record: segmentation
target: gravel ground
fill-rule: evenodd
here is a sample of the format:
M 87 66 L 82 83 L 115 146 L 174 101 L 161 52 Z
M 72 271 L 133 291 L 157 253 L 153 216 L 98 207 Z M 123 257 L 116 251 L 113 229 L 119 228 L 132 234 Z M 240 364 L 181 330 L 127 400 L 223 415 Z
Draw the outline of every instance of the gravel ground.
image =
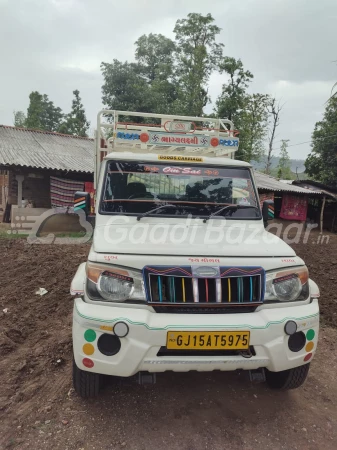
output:
M 73 392 L 71 380 L 71 326 L 72 300 L 69 294 L 70 281 L 79 263 L 86 260 L 89 246 L 28 245 L 25 240 L 0 239 L 0 271 L 1 275 L 0 306 L 0 420 L 0 449 L 86 449 L 140 449 L 153 450 L 165 446 L 170 449 L 188 450 L 215 449 L 336 449 L 337 435 L 337 386 L 335 382 L 337 369 L 336 338 L 337 295 L 335 290 L 337 259 L 337 237 L 331 235 L 329 245 L 314 246 L 313 241 L 305 246 L 300 244 L 293 245 L 297 253 L 307 262 L 311 276 L 321 287 L 322 326 L 318 352 L 312 364 L 307 382 L 302 388 L 286 393 L 274 392 L 261 385 L 251 385 L 246 373 L 165 373 L 157 376 L 157 384 L 150 386 L 138 386 L 133 379 L 117 384 L 109 383 L 96 400 L 83 400 Z M 42 297 L 34 294 L 38 287 L 45 287 L 49 293 Z

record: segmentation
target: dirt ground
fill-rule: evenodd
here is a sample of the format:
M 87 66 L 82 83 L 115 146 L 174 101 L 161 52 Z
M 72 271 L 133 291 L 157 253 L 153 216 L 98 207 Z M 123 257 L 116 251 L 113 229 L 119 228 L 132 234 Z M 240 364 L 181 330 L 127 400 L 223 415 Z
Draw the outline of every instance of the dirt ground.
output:
M 152 450 L 164 447 L 175 450 L 232 449 L 337 449 L 337 356 L 336 352 L 337 332 L 336 325 L 337 303 L 336 283 L 337 277 L 337 236 L 330 236 L 329 244 L 317 245 L 311 241 L 306 245 L 294 244 L 297 253 L 307 262 L 311 276 L 321 287 L 322 326 L 318 352 L 312 364 L 307 383 L 297 390 L 286 393 L 273 392 L 262 385 L 250 385 L 246 373 L 165 373 L 157 377 L 157 384 L 150 386 L 138 386 L 132 379 L 117 385 L 109 384 L 96 400 L 83 400 L 73 392 L 71 378 L 71 327 L 72 299 L 69 293 L 69 283 L 79 263 L 87 259 L 88 246 L 28 245 L 24 239 L 0 239 L 0 449 L 31 449 L 94 450 L 127 449 Z M 41 297 L 34 293 L 40 287 L 44 287 L 49 293 Z

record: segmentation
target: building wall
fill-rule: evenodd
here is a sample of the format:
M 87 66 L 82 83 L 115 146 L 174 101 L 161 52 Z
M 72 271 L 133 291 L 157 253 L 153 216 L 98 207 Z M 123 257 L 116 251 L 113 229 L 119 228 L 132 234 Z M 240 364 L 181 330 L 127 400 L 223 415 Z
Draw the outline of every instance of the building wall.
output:
M 9 195 L 8 202 L 13 205 L 17 205 L 18 200 L 17 196 L 18 190 L 18 183 L 15 176 L 20 174 L 24 176 L 22 190 L 23 190 L 22 194 L 23 200 L 30 200 L 36 208 L 50 208 L 51 205 L 50 200 L 50 176 L 47 172 L 30 170 L 30 171 L 15 172 L 10 170 L 9 175 Z
M 5 208 L 6 199 L 8 187 L 8 171 L 6 170 L 0 170 L 0 208 Z

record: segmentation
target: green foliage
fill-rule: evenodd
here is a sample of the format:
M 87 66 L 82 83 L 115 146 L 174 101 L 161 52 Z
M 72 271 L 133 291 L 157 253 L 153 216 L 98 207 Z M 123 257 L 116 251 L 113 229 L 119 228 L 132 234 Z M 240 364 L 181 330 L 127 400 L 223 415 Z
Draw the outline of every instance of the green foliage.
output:
M 138 63 L 138 72 L 141 78 L 140 82 L 142 82 L 144 77 L 147 82 L 148 92 L 148 102 L 147 106 L 152 112 L 159 113 L 174 113 L 174 103 L 177 98 L 177 86 L 175 76 L 175 61 L 174 57 L 176 49 L 175 43 L 170 39 L 160 34 L 156 35 L 152 34 L 141 36 L 135 43 L 136 47 L 135 56 Z
M 224 57 L 221 66 L 221 70 L 228 76 L 228 80 L 222 87 L 222 93 L 218 98 L 216 104 L 216 112 L 219 118 L 227 118 L 233 121 L 236 127 L 240 132 L 240 146 L 235 158 L 250 162 L 252 160 L 258 161 L 264 152 L 263 146 L 266 136 L 268 115 L 267 108 L 269 100 L 268 95 L 258 94 L 248 94 L 247 90 L 253 78 L 252 72 L 245 70 L 241 59 L 237 60 L 231 57 Z
M 121 62 L 115 59 L 112 63 L 103 62 L 101 66 L 104 82 L 102 89 L 104 105 L 111 109 L 127 110 L 145 112 L 195 115 L 200 117 L 203 113 L 203 108 L 209 100 L 207 89 L 207 83 L 211 74 L 219 65 L 223 45 L 215 42 L 216 35 L 220 32 L 220 28 L 213 24 L 214 20 L 211 15 L 189 14 L 187 19 L 178 20 L 174 29 L 176 38 L 174 42 L 165 36 L 152 34 L 141 36 L 135 43 L 136 47 L 135 56 L 137 63 Z
M 62 133 L 77 136 L 87 137 L 87 133 L 90 123 L 87 121 L 85 111 L 78 90 L 73 91 L 74 97 L 72 104 L 72 109 L 70 113 L 65 116 L 65 121 L 59 126 L 58 131 Z
M 335 186 L 337 185 L 337 97 L 333 96 L 329 100 L 322 120 L 316 123 L 312 137 L 312 150 L 305 162 L 306 172 L 316 180 Z
M 269 136 L 268 149 L 266 155 L 266 160 L 265 173 L 270 174 L 270 171 L 272 162 L 274 147 L 274 142 L 277 128 L 280 123 L 280 114 L 283 107 L 280 103 L 276 98 L 270 98 L 267 105 L 269 132 Z
M 87 121 L 84 108 L 78 90 L 73 91 L 74 97 L 72 104 L 72 109 L 70 113 L 66 115 L 64 115 L 60 107 L 56 107 L 52 101 L 50 101 L 48 95 L 33 91 L 29 96 L 30 101 L 27 111 L 27 116 L 21 111 L 14 111 L 14 125 L 17 127 L 22 127 L 31 129 L 48 131 L 86 137 L 90 123 Z
M 142 35 L 135 43 L 136 47 L 135 56 L 141 68 L 141 73 L 150 83 L 157 79 L 163 80 L 172 77 L 174 61 L 174 53 L 176 49 L 175 43 L 170 39 L 160 34 L 156 35 L 151 33 L 148 35 Z
M 43 109 L 42 113 L 41 118 L 42 129 L 55 132 L 59 129 L 61 122 L 64 116 L 60 107 L 56 107 L 53 102 L 49 100 L 48 95 L 44 94 L 42 102 L 43 104 Z
M 216 36 L 222 31 L 218 26 L 214 24 L 214 19 L 210 13 L 205 16 L 195 13 L 189 13 L 186 19 L 177 20 L 174 30 L 177 46 L 177 72 L 179 91 L 179 100 L 177 103 L 177 108 L 180 113 L 198 116 L 202 116 L 204 107 L 209 101 L 207 83 L 211 74 L 214 70 L 219 69 L 224 45 L 216 42 Z
M 224 83 L 222 87 L 222 92 L 216 102 L 216 110 L 219 117 L 233 120 L 237 127 L 237 123 L 240 119 L 241 112 L 245 108 L 247 101 L 247 93 L 246 91 L 253 77 L 252 73 L 248 70 L 244 70 L 243 64 L 241 60 L 236 60 L 231 57 L 224 57 L 221 65 L 221 69 L 229 78 L 228 82 Z
M 241 111 L 234 123 L 239 130 L 240 146 L 235 158 L 244 160 L 248 162 L 253 161 L 259 161 L 264 153 L 264 146 L 267 135 L 268 123 L 268 116 L 267 107 L 269 100 L 269 96 L 262 94 L 254 94 L 250 95 L 247 95 Z
M 103 104 L 110 109 L 125 110 L 145 112 L 150 112 L 152 108 L 150 93 L 150 87 L 145 78 L 141 76 L 142 69 L 140 64 L 124 62 L 124 63 L 114 59 L 112 63 L 102 63 L 101 68 L 104 79 L 104 83 L 102 87 L 102 95 Z
M 38 91 L 33 91 L 29 96 L 30 102 L 27 111 L 26 127 L 33 129 L 42 129 L 42 118 L 44 106 L 43 103 L 43 97 Z
M 25 126 L 26 121 L 26 117 L 23 111 L 14 111 L 14 122 L 13 122 L 15 127 L 24 128 Z
M 30 101 L 29 106 L 27 110 L 27 117 L 25 123 L 25 127 L 32 129 L 44 130 L 49 131 L 57 131 L 63 118 L 63 114 L 61 108 L 55 106 L 53 102 L 49 100 L 48 95 L 43 95 L 36 91 L 33 91 L 29 96 Z
M 293 175 L 291 171 L 290 164 L 290 159 L 289 154 L 287 149 L 288 145 L 288 141 L 286 140 L 282 140 L 282 142 L 280 152 L 280 156 L 277 168 L 277 177 L 280 179 L 289 179 L 289 180 L 293 179 Z

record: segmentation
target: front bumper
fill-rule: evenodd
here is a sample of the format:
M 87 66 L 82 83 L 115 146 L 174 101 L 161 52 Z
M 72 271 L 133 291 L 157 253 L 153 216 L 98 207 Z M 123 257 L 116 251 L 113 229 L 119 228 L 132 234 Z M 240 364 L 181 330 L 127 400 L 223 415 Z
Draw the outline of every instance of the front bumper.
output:
M 309 352 L 304 348 L 298 352 L 292 352 L 288 347 L 288 337 L 283 330 L 288 319 L 296 322 L 298 331 L 303 331 L 305 335 L 309 331 L 311 346 L 310 353 L 314 354 L 317 346 L 319 326 L 319 311 L 318 302 L 315 298 L 311 303 L 299 306 L 265 309 L 251 313 L 229 314 L 170 314 L 154 313 L 145 309 L 131 308 L 126 305 L 122 307 L 104 306 L 86 303 L 80 298 L 75 298 L 73 321 L 73 347 L 76 364 L 81 369 L 103 374 L 126 377 L 131 376 L 140 371 L 157 372 L 171 371 L 184 372 L 192 370 L 201 371 L 211 371 L 215 370 L 228 371 L 243 369 L 249 370 L 264 367 L 272 371 L 280 371 L 306 364 L 305 358 Z M 161 347 L 166 345 L 167 332 L 171 330 L 188 331 L 250 331 L 250 345 L 254 346 L 256 355 L 248 359 L 240 355 L 232 356 L 156 356 Z M 97 349 L 97 340 L 102 333 L 114 333 L 106 330 L 121 321 L 129 325 L 129 334 L 121 340 L 121 349 L 115 356 L 105 356 Z M 91 344 L 94 351 L 90 356 L 84 353 L 83 345 L 88 344 L 83 335 L 87 329 L 95 330 L 96 338 Z M 82 360 L 89 357 L 93 361 L 94 365 L 90 370 L 83 365 Z

